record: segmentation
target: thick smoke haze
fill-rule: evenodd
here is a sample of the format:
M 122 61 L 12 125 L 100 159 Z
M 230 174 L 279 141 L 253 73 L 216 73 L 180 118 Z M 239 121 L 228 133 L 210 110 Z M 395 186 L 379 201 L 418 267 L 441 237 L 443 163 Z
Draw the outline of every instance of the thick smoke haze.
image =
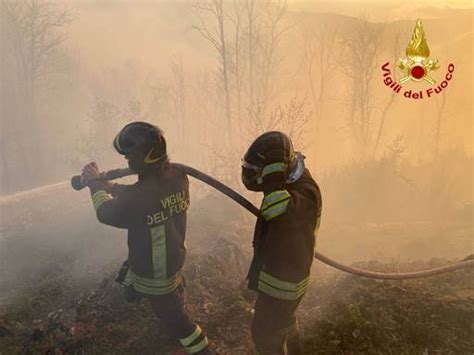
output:
M 224 181 L 240 192 L 244 191 L 239 179 L 241 157 L 253 139 L 266 130 L 283 130 L 293 138 L 296 149 L 305 152 L 308 167 L 318 181 L 323 195 L 323 220 L 318 248 L 344 261 L 371 259 L 423 259 L 433 257 L 460 258 L 473 251 L 473 140 L 472 5 L 463 1 L 440 7 L 437 2 L 401 2 L 235 1 L 214 2 L 186 1 L 3 1 L 1 11 L 0 65 L 1 145 L 1 222 L 0 253 L 4 261 L 3 289 L 7 289 L 15 267 L 33 275 L 39 269 L 25 260 L 38 262 L 44 255 L 63 255 L 77 261 L 71 272 L 91 272 L 83 267 L 121 260 L 126 248 L 123 232 L 97 225 L 87 191 L 73 192 L 66 183 L 28 192 L 32 189 L 67 181 L 92 160 L 105 170 L 124 166 L 126 161 L 113 150 L 112 139 L 124 124 L 137 120 L 151 121 L 165 131 L 172 160 L 192 165 Z M 403 58 L 418 18 L 422 19 L 431 58 L 439 60 L 440 67 L 431 76 L 440 84 L 451 62 L 456 67 L 447 88 L 440 94 L 419 101 L 396 95 L 384 83 L 382 65 L 389 61 L 393 79 L 403 77 L 395 67 L 396 60 Z M 242 237 L 250 244 L 253 218 L 198 183 L 192 184 L 191 226 L 230 226 L 246 230 Z M 403 89 L 427 90 L 429 83 L 408 82 Z M 244 194 L 257 203 L 257 195 Z

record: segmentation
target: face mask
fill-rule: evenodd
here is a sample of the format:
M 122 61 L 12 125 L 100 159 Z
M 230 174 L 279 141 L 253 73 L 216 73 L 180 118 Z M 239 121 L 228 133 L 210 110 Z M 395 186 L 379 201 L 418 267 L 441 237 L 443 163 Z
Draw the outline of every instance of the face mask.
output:
M 242 182 L 247 189 L 251 191 L 263 191 L 263 188 L 261 176 L 260 172 L 242 167 L 242 172 L 241 176 Z

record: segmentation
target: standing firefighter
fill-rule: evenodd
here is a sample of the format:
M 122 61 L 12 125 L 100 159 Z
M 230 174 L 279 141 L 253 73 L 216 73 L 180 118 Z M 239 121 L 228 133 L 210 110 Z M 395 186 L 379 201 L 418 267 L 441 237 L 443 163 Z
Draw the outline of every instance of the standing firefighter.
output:
M 319 188 L 304 165 L 304 157 L 299 153 L 294 152 L 291 140 L 282 132 L 267 132 L 256 139 L 245 154 L 242 166 L 242 180 L 247 189 L 253 191 L 262 191 L 264 195 L 254 234 L 254 256 L 249 273 L 249 288 L 258 291 L 258 297 L 255 306 L 255 313 L 251 329 L 252 337 L 258 354 L 300 354 L 300 349 L 298 328 L 295 312 L 308 286 L 310 271 L 314 253 L 315 237 L 320 221 L 322 202 Z
M 208 340 L 201 328 L 189 318 L 184 308 L 184 290 L 182 270 L 185 258 L 186 211 L 189 205 L 189 183 L 186 175 L 170 165 L 166 152 L 166 143 L 162 131 L 157 127 L 144 122 L 134 122 L 125 126 L 116 137 L 113 144 L 116 150 L 127 159 L 130 169 L 138 174 L 138 182 L 119 190 L 114 198 L 109 195 L 110 184 L 95 180 L 100 173 L 96 163 L 87 164 L 83 170 L 83 177 L 90 189 L 98 220 L 102 223 L 116 227 L 128 229 L 129 258 L 122 268 L 118 280 L 125 286 L 127 299 L 131 301 L 144 297 L 148 298 L 153 310 L 162 321 L 173 337 L 179 340 L 188 353 L 209 354 Z

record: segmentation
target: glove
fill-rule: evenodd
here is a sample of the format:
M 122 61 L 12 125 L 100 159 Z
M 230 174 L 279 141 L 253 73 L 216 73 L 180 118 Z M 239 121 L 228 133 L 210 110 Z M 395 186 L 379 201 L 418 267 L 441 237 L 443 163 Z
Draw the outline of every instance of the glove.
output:
M 119 271 L 115 280 L 117 282 L 123 286 L 125 287 L 124 293 L 125 299 L 127 302 L 134 303 L 138 303 L 141 299 L 142 298 L 141 294 L 136 291 L 132 285 L 126 285 L 124 284 L 125 278 L 130 266 L 128 260 L 126 260 L 122 265 Z
M 99 168 L 95 162 L 92 162 L 86 165 L 85 165 L 82 171 L 82 175 L 85 185 L 89 187 L 90 189 L 94 191 L 100 189 L 105 189 L 104 182 L 97 179 L 99 179 L 101 175 Z

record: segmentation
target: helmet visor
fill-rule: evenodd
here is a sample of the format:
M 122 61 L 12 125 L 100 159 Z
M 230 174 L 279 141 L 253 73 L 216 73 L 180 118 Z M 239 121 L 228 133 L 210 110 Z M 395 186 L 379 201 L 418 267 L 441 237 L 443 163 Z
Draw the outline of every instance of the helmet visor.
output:
M 248 162 L 243 158 L 241 160 L 241 167 L 244 169 L 251 170 L 255 172 L 261 172 L 263 169 L 260 167 L 252 164 Z
M 120 155 L 128 155 L 134 153 L 138 151 L 142 151 L 146 148 L 147 144 L 146 140 L 141 137 L 131 137 L 125 134 L 121 131 L 115 138 L 113 142 L 114 147 Z

